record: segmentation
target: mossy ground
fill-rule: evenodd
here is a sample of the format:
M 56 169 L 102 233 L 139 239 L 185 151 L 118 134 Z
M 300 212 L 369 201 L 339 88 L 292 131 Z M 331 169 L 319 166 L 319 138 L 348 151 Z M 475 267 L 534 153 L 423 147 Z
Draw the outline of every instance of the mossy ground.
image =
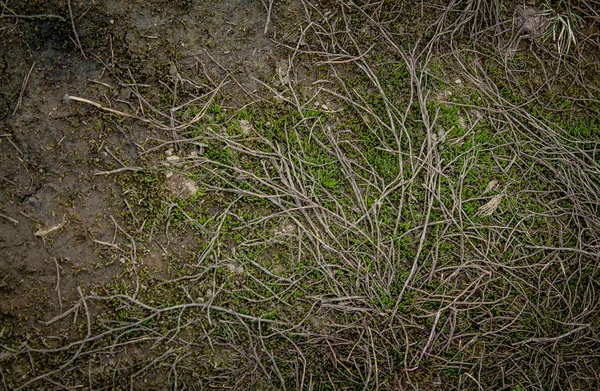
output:
M 34 77 L 29 88 L 44 97 L 27 94 L 25 107 L 14 116 L 8 114 L 19 91 L 16 74 L 3 69 L 10 83 L 1 146 L 5 183 L 1 250 L 7 257 L 0 269 L 0 289 L 5 300 L 1 310 L 0 373 L 5 389 L 87 388 L 92 389 L 500 389 L 511 390 L 592 389 L 598 387 L 598 241 L 600 106 L 594 85 L 600 76 L 588 44 L 581 43 L 579 56 L 554 56 L 551 40 L 532 48 L 523 43 L 511 60 L 501 48 L 511 35 L 490 35 L 491 8 L 472 20 L 464 9 L 444 17 L 437 7 L 423 9 L 421 4 L 274 3 L 270 37 L 282 44 L 278 49 L 263 34 L 265 9 L 243 2 L 230 2 L 211 9 L 186 1 L 94 5 L 86 14 L 82 4 L 71 2 L 86 31 L 80 35 L 90 59 L 72 60 L 79 49 L 67 40 L 35 74 L 55 76 L 51 86 Z M 14 46 L 14 37 L 41 37 L 35 20 L 16 19 L 20 24 L 2 31 L 2 39 Z M 29 4 L 15 10 L 21 15 L 54 14 L 65 17 L 64 4 Z M 63 92 L 75 96 L 74 91 L 104 108 L 59 102 Z M 174 193 L 168 181 L 195 184 L 193 196 Z M 62 218 L 68 224 L 42 239 L 31 235 L 38 229 L 56 226 Z M 507 1 L 496 16 L 508 21 L 515 5 Z M 468 40 L 468 22 L 488 39 Z M 47 110 L 61 114 L 57 120 L 47 119 Z M 136 117 L 111 114 L 107 107 Z M 49 53 L 39 45 L 30 54 Z

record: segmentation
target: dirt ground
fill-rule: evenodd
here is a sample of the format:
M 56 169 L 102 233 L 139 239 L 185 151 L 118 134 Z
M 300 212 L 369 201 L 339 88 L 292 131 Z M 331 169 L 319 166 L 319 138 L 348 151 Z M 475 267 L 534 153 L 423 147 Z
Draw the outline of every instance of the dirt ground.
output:
M 198 188 L 203 179 L 177 171 L 182 161 L 204 155 L 211 145 L 205 139 L 181 146 L 170 129 L 199 115 L 192 106 L 179 117 L 167 111 L 153 111 L 154 107 L 172 107 L 195 98 L 217 104 L 224 113 L 235 113 L 274 94 L 268 85 L 285 86 L 290 50 L 301 40 L 300 15 L 308 12 L 305 2 L 295 1 L 226 0 L 218 2 L 186 0 L 4 1 L 0 2 L 0 274 L 0 385 L 7 389 L 183 389 L 271 389 L 285 389 L 289 378 L 276 367 L 261 371 L 245 362 L 252 355 L 223 345 L 209 348 L 192 338 L 182 344 L 198 355 L 183 354 L 154 371 L 144 370 L 174 353 L 141 340 L 102 357 L 91 348 L 84 365 L 90 370 L 74 373 L 68 385 L 55 375 L 81 358 L 53 362 L 49 354 L 79 347 L 68 342 L 91 337 L 90 322 L 79 324 L 85 316 L 104 320 L 101 305 L 78 312 L 85 295 L 96 296 L 145 292 L 147 281 L 155 281 L 159 291 L 163 279 L 201 279 L 188 270 L 202 262 L 211 240 L 182 225 L 154 225 L 159 210 L 170 218 L 194 201 L 206 209 L 208 221 L 219 221 L 237 201 L 235 193 L 203 195 Z M 428 364 L 392 371 L 385 386 L 371 379 L 371 372 L 355 362 L 359 372 L 369 373 L 362 389 L 444 389 L 439 376 L 455 376 L 452 368 L 440 375 L 428 373 Z M 253 229 L 270 234 L 275 244 L 260 255 L 273 263 L 266 276 L 290 271 L 279 260 L 277 238 L 295 236 L 295 225 L 305 221 L 300 217 L 295 222 Z M 233 263 L 242 249 L 233 236 L 217 244 L 220 254 L 228 254 L 224 265 L 234 290 L 250 283 L 242 277 L 248 264 Z M 293 76 L 296 84 L 312 92 L 322 76 L 309 61 L 297 61 Z M 308 357 L 307 376 L 294 375 L 296 389 L 334 389 L 312 383 L 312 373 L 318 374 L 319 357 Z M 462 87 L 459 76 L 448 74 L 450 88 L 437 87 L 436 100 L 443 101 Z M 182 297 L 208 302 L 218 289 L 205 284 Z M 311 322 L 315 344 L 329 329 L 322 323 L 330 314 Z M 432 340 L 439 315 L 429 333 L 430 322 L 414 328 L 423 342 Z M 319 110 L 335 113 L 345 101 L 341 98 L 318 102 Z M 266 343 L 259 362 L 267 366 L 275 360 L 267 353 L 287 348 Z M 202 367 L 212 380 L 200 381 L 202 370 L 192 370 L 178 381 L 177 364 L 187 368 Z M 339 351 L 328 341 L 327 355 L 351 357 L 354 347 Z M 223 334 L 246 342 L 245 337 L 225 320 Z M 252 136 L 255 129 L 250 121 L 239 120 L 240 134 Z M 365 334 L 340 328 L 339 339 L 364 338 Z M 340 306 L 358 297 L 339 288 Z M 265 205 L 244 208 L 247 213 L 274 213 Z M 590 290 L 597 289 L 597 266 L 588 274 Z M 328 60 L 342 64 L 361 57 L 349 54 Z M 597 318 L 590 314 L 582 323 L 597 331 Z M 370 321 L 374 322 L 392 312 L 393 302 Z M 377 35 L 373 27 L 356 26 L 363 35 Z M 476 123 L 478 113 L 473 111 L 459 121 Z M 23 346 L 35 347 L 19 359 L 12 359 Z M 581 252 L 592 259 L 593 238 Z M 597 368 L 598 351 L 590 351 L 591 368 Z M 456 286 L 468 286 L 471 277 L 457 277 Z M 410 372 L 414 371 L 414 383 L 397 380 Z M 332 114 L 332 124 L 343 122 L 344 114 Z M 598 71 L 592 55 L 587 75 Z M 398 38 L 410 33 L 411 25 L 402 31 L 394 30 Z M 516 381 L 505 390 L 526 390 Z M 223 113 L 201 112 L 202 117 L 216 118 Z M 361 323 L 352 315 L 342 318 L 350 324 Z M 355 373 L 342 364 L 334 371 Z M 422 359 L 430 342 L 418 348 Z M 319 11 L 326 21 L 328 3 Z M 255 373 L 272 373 L 268 381 Z M 417 6 L 403 12 L 420 14 Z M 128 320 L 144 318 L 135 311 Z M 247 337 L 251 345 L 264 339 Z M 463 259 L 474 259 L 476 254 L 467 252 Z M 335 178 L 323 188 L 335 188 Z M 360 354 L 371 355 L 369 344 Z M 176 338 L 167 331 L 161 338 Z M 341 384 L 338 389 L 359 389 Z M 113 337 L 116 347 L 123 336 Z M 416 233 L 408 240 L 419 243 Z M 472 342 L 467 332 L 462 340 Z M 330 321 L 337 328 L 340 319 Z M 468 372 L 462 379 L 472 381 Z M 181 221 L 193 220 L 184 214 Z M 270 149 L 262 158 L 269 160 Z M 376 66 L 385 69 L 385 61 Z
M 269 36 L 264 34 L 265 10 L 259 1 L 233 1 L 212 5 L 189 2 L 120 2 L 102 1 L 89 5 L 73 3 L 79 39 L 94 50 L 83 59 L 73 40 L 70 21 L 54 18 L 7 18 L 2 19 L 2 147 L 2 226 L 3 316 L 32 316 L 41 310 L 32 303 L 45 303 L 43 312 L 49 314 L 57 310 L 56 295 L 46 296 L 45 291 L 53 292 L 56 282 L 56 260 L 61 271 L 61 293 L 67 300 L 76 296 L 75 287 L 112 278 L 119 269 L 119 265 L 105 266 L 108 262 L 94 250 L 93 240 L 109 240 L 115 230 L 110 217 L 116 213 L 114 207 L 117 188 L 111 177 L 93 175 L 118 159 L 112 152 L 131 165 L 139 164 L 136 144 L 157 136 L 155 131 L 140 125 L 124 134 L 117 124 L 107 124 L 94 108 L 67 103 L 64 96 L 73 95 L 101 101 L 119 96 L 122 107 L 131 106 L 132 98 L 125 88 L 114 85 L 108 74 L 115 67 L 122 71 L 131 69 L 140 82 L 154 86 L 174 73 L 193 79 L 202 66 L 218 80 L 227 72 L 235 72 L 246 90 L 255 91 L 258 85 L 253 78 L 263 78 L 275 72 L 278 51 Z M 38 14 L 64 14 L 66 4 L 47 2 L 24 2 L 12 10 L 20 14 L 33 10 Z M 270 27 L 271 34 L 276 34 L 278 23 L 284 23 L 282 12 L 278 12 Z M 61 225 L 59 229 L 45 236 L 36 235 L 37 231 Z M 244 97 L 240 97 L 230 104 L 243 102 Z M 293 12 L 293 7 L 285 6 L 286 11 Z
M 0 203 L 0 322 L 3 334 L 13 332 L 18 335 L 35 333 L 41 320 L 46 321 L 61 313 L 64 308 L 78 299 L 78 286 L 85 291 L 111 281 L 123 271 L 122 256 L 107 251 L 107 246 L 99 243 L 115 243 L 118 225 L 123 224 L 121 195 L 123 190 L 111 175 L 94 175 L 122 162 L 132 166 L 142 164 L 137 145 L 164 135 L 142 124 L 130 123 L 126 126 L 109 120 L 92 107 L 68 102 L 66 95 L 83 97 L 111 105 L 118 100 L 116 109 L 134 109 L 135 99 L 126 83 L 118 86 L 110 73 L 132 76 L 130 81 L 148 86 L 143 92 L 147 96 L 159 96 L 160 81 L 172 79 L 197 80 L 200 73 L 221 81 L 227 73 L 234 73 L 240 85 L 232 88 L 227 105 L 240 107 L 260 87 L 255 79 L 262 79 L 275 73 L 279 52 L 274 41 L 286 23 L 293 23 L 298 4 L 278 4 L 265 34 L 266 10 L 259 1 L 238 0 L 215 3 L 187 1 L 103 1 L 70 3 L 79 40 L 87 53 L 83 56 L 74 37 L 67 3 L 63 1 L 4 2 L 0 51 L 0 177 L 2 189 Z M 176 238 L 145 250 L 141 263 L 154 270 L 166 271 L 166 255 L 180 252 L 190 238 Z M 190 82 L 182 87 L 200 96 L 210 88 Z M 2 366 L 7 369 L 11 363 L 2 361 Z

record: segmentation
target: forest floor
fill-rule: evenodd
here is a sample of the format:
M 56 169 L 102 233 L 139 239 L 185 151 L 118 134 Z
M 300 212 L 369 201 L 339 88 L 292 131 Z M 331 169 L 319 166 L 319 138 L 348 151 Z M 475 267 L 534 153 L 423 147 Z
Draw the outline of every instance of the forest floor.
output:
M 273 390 L 600 390 L 600 4 L 597 0 L 541 3 L 465 1 L 397 1 L 227 0 L 213 4 L 188 0 L 96 0 L 0 1 L 0 389 Z

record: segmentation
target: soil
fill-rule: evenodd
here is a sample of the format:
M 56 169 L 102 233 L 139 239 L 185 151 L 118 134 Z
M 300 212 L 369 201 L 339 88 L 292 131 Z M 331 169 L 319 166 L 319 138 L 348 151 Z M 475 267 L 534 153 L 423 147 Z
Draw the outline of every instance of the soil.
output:
M 123 106 L 115 109 L 135 109 L 134 97 L 126 85 L 116 86 L 113 74 L 130 76 L 129 83 L 143 83 L 149 96 L 160 96 L 159 81 L 178 78 L 193 94 L 202 94 L 229 73 L 235 74 L 238 85 L 224 87 L 225 94 L 231 92 L 227 104 L 236 106 L 248 101 L 260 86 L 257 81 L 275 73 L 279 52 L 272 38 L 282 34 L 281 26 L 292 22 L 297 5 L 279 3 L 265 34 L 266 11 L 261 2 L 249 0 L 227 0 L 216 3 L 186 1 L 71 1 L 76 39 L 69 17 L 69 4 L 64 1 L 34 1 L 4 3 L 0 29 L 0 214 L 0 323 L 2 331 L 23 334 L 35 332 L 40 320 L 46 321 L 61 313 L 64 306 L 78 299 L 78 287 L 86 292 L 112 280 L 124 270 L 119 254 L 112 253 L 110 246 L 129 245 L 119 233 L 123 188 L 113 176 L 94 174 L 120 165 L 137 166 L 141 160 L 137 146 L 153 137 L 160 137 L 157 131 L 134 122 L 118 123 L 89 106 L 70 103 L 63 98 L 67 95 L 83 97 L 109 105 L 114 98 Z M 178 253 L 190 240 L 184 236 L 164 240 L 160 246 L 148 246 L 141 262 L 158 273 L 166 271 L 166 253 Z M 186 198 L 195 193 L 185 179 L 177 175 L 160 179 L 159 185 Z M 77 46 L 77 40 L 86 48 L 85 58 Z

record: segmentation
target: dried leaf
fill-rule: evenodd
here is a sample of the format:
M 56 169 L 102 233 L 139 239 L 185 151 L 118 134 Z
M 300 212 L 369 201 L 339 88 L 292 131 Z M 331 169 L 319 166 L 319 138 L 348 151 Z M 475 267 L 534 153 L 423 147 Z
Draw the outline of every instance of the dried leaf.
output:
M 477 214 L 483 217 L 486 217 L 492 215 L 496 210 L 500 204 L 502 199 L 502 194 L 498 194 L 498 195 L 493 196 L 491 200 L 489 201 L 484 205 L 479 208 Z

